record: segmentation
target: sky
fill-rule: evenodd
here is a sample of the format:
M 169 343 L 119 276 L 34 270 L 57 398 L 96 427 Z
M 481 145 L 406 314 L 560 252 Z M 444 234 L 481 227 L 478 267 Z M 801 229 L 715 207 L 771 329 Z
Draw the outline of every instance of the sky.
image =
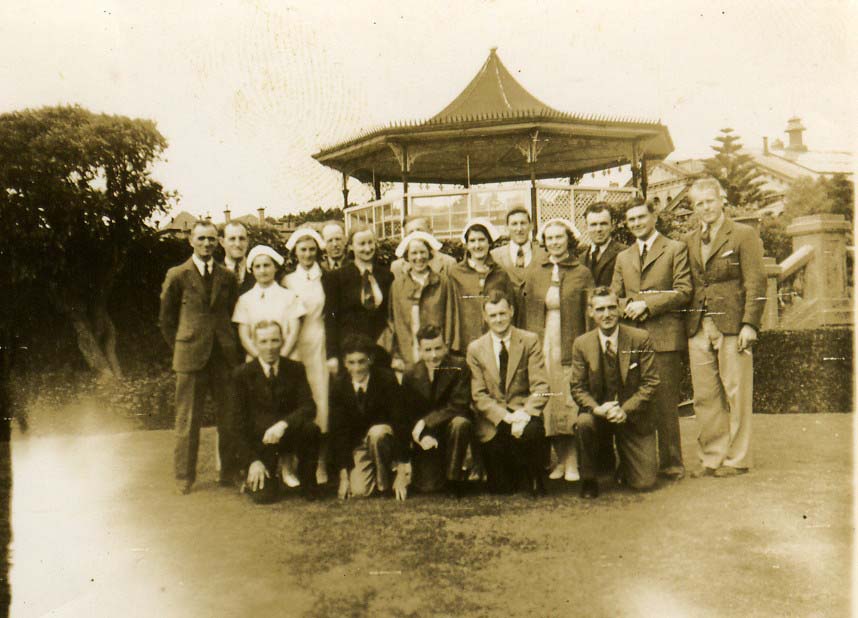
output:
M 856 100 L 858 61 L 853 33 L 858 25 L 858 1 L 630 1 L 606 2 L 353 0 L 349 2 L 291 0 L 157 1 L 82 0 L 50 2 L 6 0 L 0 4 L 0 113 L 31 107 L 76 103 L 93 111 L 153 119 L 170 144 L 154 175 L 181 196 L 176 209 L 220 219 L 227 205 L 235 216 L 255 212 L 260 205 L 273 217 L 310 208 L 342 206 L 341 176 L 310 158 L 319 149 L 371 127 L 397 120 L 424 119 L 437 113 L 464 88 L 496 45 L 502 62 L 531 93 L 552 107 L 570 112 L 628 115 L 659 120 L 668 127 L 676 148 L 670 159 L 707 156 L 720 128 L 733 127 L 746 146 L 759 147 L 763 136 L 785 139 L 786 119 L 798 114 L 806 125 L 805 142 L 812 149 L 857 150 Z M 368 188 L 352 180 L 350 201 L 369 200 Z

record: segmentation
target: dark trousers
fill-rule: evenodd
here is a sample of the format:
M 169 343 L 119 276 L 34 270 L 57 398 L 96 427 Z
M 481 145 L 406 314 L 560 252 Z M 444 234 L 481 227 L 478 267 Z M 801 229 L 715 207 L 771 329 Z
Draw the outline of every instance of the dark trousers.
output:
M 250 498 L 257 503 L 269 503 L 277 500 L 280 494 L 281 485 L 279 459 L 281 455 L 295 453 L 298 459 L 297 474 L 303 492 L 312 491 L 316 486 L 316 470 L 321 439 L 321 431 L 315 423 L 309 420 L 304 420 L 289 424 L 278 444 L 263 445 L 260 459 L 264 465 L 269 475 L 262 488 L 254 491 L 247 486 L 246 490 Z M 263 435 L 258 435 L 257 439 L 260 443 Z M 248 467 L 253 462 L 247 462 Z
M 437 491 L 443 488 L 445 481 L 462 481 L 462 469 L 467 450 L 472 438 L 472 422 L 466 418 L 457 415 L 439 427 L 424 431 L 424 435 L 430 435 L 438 441 L 438 447 L 425 451 L 418 445 L 414 445 L 412 460 L 413 485 L 418 491 L 427 492 Z
M 680 352 L 655 352 L 655 366 L 660 381 L 652 403 L 656 416 L 658 439 L 659 467 L 662 470 L 669 467 L 683 467 L 678 410 L 679 398 L 679 387 L 681 376 Z
M 581 480 L 595 480 L 601 470 L 599 465 L 601 452 L 606 443 L 612 450 L 611 437 L 615 437 L 619 456 L 619 472 L 627 484 L 634 489 L 649 489 L 657 482 L 658 460 L 655 432 L 642 435 L 637 433 L 625 424 L 613 424 L 602 418 L 589 413 L 582 413 L 577 417 L 576 434 L 578 449 L 578 467 Z
M 201 370 L 193 372 L 177 372 L 176 392 L 174 469 L 176 480 L 195 482 L 200 430 L 204 409 L 206 393 L 210 393 L 214 404 L 218 434 L 218 452 L 221 464 L 221 478 L 230 478 L 237 469 L 234 430 L 234 398 L 230 367 L 220 350 L 219 345 L 215 342 L 208 362 Z
M 545 435 L 544 423 L 541 417 L 533 416 L 525 428 L 520 438 L 512 437 L 510 425 L 504 422 L 498 423 L 496 436 L 482 445 L 483 455 L 486 468 L 488 490 L 493 493 L 513 493 L 520 478 L 531 480 L 544 474 L 549 452 L 549 447 Z

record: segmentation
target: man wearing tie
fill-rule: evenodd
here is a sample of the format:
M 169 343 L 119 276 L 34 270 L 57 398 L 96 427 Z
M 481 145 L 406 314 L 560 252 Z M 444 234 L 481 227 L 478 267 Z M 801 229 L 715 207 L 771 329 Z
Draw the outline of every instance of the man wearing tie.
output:
M 316 471 L 321 435 L 319 427 L 314 423 L 315 406 L 303 364 L 280 356 L 283 339 L 280 324 L 274 321 L 262 321 L 254 324 L 252 334 L 258 357 L 239 367 L 235 372 L 238 459 L 242 468 L 248 470 L 244 488 L 253 501 L 259 503 L 273 502 L 279 497 L 282 484 L 278 473 L 280 456 L 295 453 L 298 459 L 297 470 L 303 496 L 310 501 L 316 497 Z
M 248 246 L 248 235 L 246 227 L 240 222 L 234 221 L 225 224 L 219 231 L 219 242 L 225 253 L 224 262 L 225 268 L 234 274 L 238 284 L 238 295 L 240 296 L 252 288 L 255 283 L 254 275 L 246 269 L 246 257 Z
M 177 439 L 174 455 L 175 476 L 180 494 L 189 493 L 195 480 L 200 427 L 206 391 L 211 393 L 215 408 L 218 431 L 218 450 L 221 464 L 220 483 L 230 485 L 236 470 L 232 406 L 233 396 L 230 371 L 239 361 L 239 351 L 235 333 L 230 320 L 237 297 L 237 282 L 232 274 L 212 259 L 217 240 L 217 228 L 209 221 L 199 221 L 193 226 L 189 240 L 194 252 L 186 262 L 168 270 L 163 284 L 160 301 L 159 325 L 165 340 L 173 351 L 172 369 L 177 373 L 175 430 Z
M 754 228 L 733 221 L 725 216 L 721 185 L 716 179 L 708 178 L 695 181 L 688 194 L 701 224 L 687 236 L 694 290 L 694 295 L 686 323 L 687 327 L 695 412 L 699 429 L 698 456 L 703 468 L 694 475 L 725 477 L 746 473 L 751 465 L 750 445 L 753 398 L 753 347 L 757 339 L 766 300 L 766 284 L 762 243 Z
M 483 301 L 483 317 L 490 331 L 472 342 L 467 348 L 467 362 L 471 372 L 471 389 L 475 418 L 476 437 L 483 446 L 489 490 L 494 493 L 510 493 L 514 490 L 519 470 L 525 471 L 531 494 L 545 494 L 544 479 L 548 453 L 548 445 L 541 413 L 546 404 L 549 387 L 539 339 L 536 334 L 513 327 L 514 308 L 501 290 L 492 290 Z
M 592 244 L 583 248 L 580 255 L 581 261 L 591 270 L 596 286 L 610 286 L 617 255 L 628 247 L 624 244 L 612 239 L 613 225 L 611 212 L 607 202 L 596 202 L 587 207 L 585 217 L 587 232 Z
M 576 429 L 582 497 L 593 498 L 598 497 L 597 464 L 601 457 L 600 449 L 612 449 L 609 457 L 613 458 L 611 435 L 615 436 L 619 461 L 618 477 L 635 490 L 649 489 L 657 482 L 658 459 L 655 423 L 649 406 L 659 382 L 654 363 L 654 352 L 646 331 L 619 324 L 618 299 L 607 287 L 597 287 L 589 299 L 589 314 L 597 328 L 577 337 L 573 345 L 571 393 L 579 407 Z
M 522 298 L 526 270 L 534 260 L 540 265 L 546 257 L 545 250 L 532 239 L 532 225 L 530 214 L 524 206 L 517 206 L 509 210 L 506 216 L 506 224 L 509 237 L 509 244 L 497 247 L 491 251 L 492 259 L 506 271 L 517 292 L 515 306 L 519 308 L 523 307 Z
M 345 260 L 345 235 L 343 227 L 341 223 L 337 221 L 332 221 L 325 224 L 322 229 L 321 236 L 325 243 L 325 254 L 324 258 L 320 259 L 320 264 L 323 269 L 327 271 L 332 271 L 336 270 L 342 266 Z
M 626 210 L 626 223 L 637 242 L 617 255 L 611 288 L 620 300 L 621 314 L 625 321 L 647 331 L 651 339 L 655 353 L 655 366 L 660 380 L 653 402 L 657 425 L 660 475 L 671 480 L 679 480 L 686 474 L 681 450 L 678 414 L 678 397 L 681 374 L 681 355 L 687 348 L 684 320 L 687 306 L 692 294 L 692 285 L 686 244 L 666 237 L 655 230 L 656 216 L 651 205 L 636 199 Z

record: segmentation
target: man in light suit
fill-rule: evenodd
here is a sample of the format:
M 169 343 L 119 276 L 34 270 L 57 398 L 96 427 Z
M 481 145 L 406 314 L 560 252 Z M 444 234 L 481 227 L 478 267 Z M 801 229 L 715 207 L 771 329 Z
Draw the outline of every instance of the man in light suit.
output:
M 483 301 L 483 317 L 489 327 L 489 332 L 472 342 L 467 348 L 467 362 L 471 372 L 471 389 L 475 418 L 475 433 L 483 448 L 489 488 L 493 493 L 508 493 L 514 490 L 514 482 L 519 470 L 525 470 L 531 494 L 545 494 L 544 478 L 548 449 L 542 415 L 549 389 L 539 338 L 536 334 L 512 326 L 514 311 L 510 302 L 500 290 L 492 290 Z
M 762 242 L 753 228 L 733 221 L 725 216 L 721 187 L 717 180 L 710 178 L 696 181 L 688 193 L 701 225 L 686 236 L 694 286 L 694 294 L 687 324 L 695 413 L 699 427 L 698 456 L 704 469 L 695 475 L 725 477 L 745 473 L 751 465 L 750 445 L 753 396 L 753 346 L 756 342 L 766 301 L 766 285 Z
M 517 206 L 509 210 L 506 216 L 506 222 L 509 239 L 509 244 L 497 247 L 490 252 L 494 261 L 506 271 L 517 291 L 515 306 L 519 308 L 523 307 L 522 297 L 527 269 L 534 260 L 540 265 L 547 256 L 545 250 L 532 238 L 533 226 L 528 210 L 522 206 Z
M 195 480 L 200 427 L 206 391 L 210 391 L 215 406 L 218 431 L 218 447 L 221 465 L 221 484 L 232 484 L 236 470 L 236 459 L 232 413 L 233 401 L 230 372 L 239 363 L 239 351 L 235 333 L 230 320 L 237 297 L 237 281 L 231 273 L 212 259 L 217 242 L 217 228 L 209 221 L 199 221 L 193 226 L 189 240 L 194 252 L 191 258 L 181 265 L 168 270 L 163 285 L 160 300 L 159 325 L 164 338 L 173 351 L 172 369 L 177 373 L 174 466 L 178 492 L 188 494 Z
M 588 235 L 592 244 L 584 247 L 579 255 L 581 262 L 591 270 L 596 286 L 610 286 L 612 281 L 613 273 L 617 255 L 628 246 L 612 238 L 614 228 L 610 208 L 606 202 L 596 202 L 587 207 L 585 214 Z
M 403 238 L 416 231 L 422 231 L 431 235 L 432 231 L 429 219 L 425 216 L 421 215 L 416 215 L 408 218 L 405 223 L 403 230 Z M 445 274 L 450 267 L 456 264 L 456 260 L 451 256 L 435 250 L 429 264 L 432 271 L 441 274 Z M 390 270 L 396 280 L 409 270 L 409 263 L 403 258 L 398 258 L 391 263 Z
M 589 299 L 589 314 L 597 328 L 577 337 L 573 345 L 571 393 L 579 407 L 576 429 L 582 497 L 593 498 L 598 497 L 597 466 L 601 448 L 612 449 L 611 434 L 616 438 L 617 450 L 620 458 L 618 476 L 633 489 L 642 490 L 654 487 L 657 478 L 658 460 L 655 424 L 650 405 L 659 382 L 654 363 L 654 352 L 646 331 L 619 324 L 618 299 L 607 287 L 597 287 Z
M 653 401 L 658 433 L 660 476 L 677 481 L 685 476 L 685 472 L 681 450 L 678 414 L 678 387 L 681 376 L 681 355 L 687 348 L 684 320 L 693 289 L 686 244 L 666 237 L 655 230 L 656 216 L 651 205 L 637 199 L 627 207 L 625 215 L 628 228 L 636 238 L 636 242 L 617 256 L 611 288 L 620 299 L 621 314 L 627 323 L 646 330 L 650 336 L 655 352 L 655 364 L 660 382 Z

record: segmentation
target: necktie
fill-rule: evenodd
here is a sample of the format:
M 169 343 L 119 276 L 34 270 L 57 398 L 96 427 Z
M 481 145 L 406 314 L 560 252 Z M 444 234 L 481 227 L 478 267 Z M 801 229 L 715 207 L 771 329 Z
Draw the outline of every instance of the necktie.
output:
M 499 354 L 499 373 L 500 389 L 502 393 L 505 393 L 507 373 L 508 368 L 509 354 L 504 341 L 501 341 L 501 348 Z
M 270 366 L 268 374 L 268 381 L 269 387 L 273 390 L 275 385 L 277 376 L 275 370 L 273 366 Z
M 356 400 L 359 408 L 362 413 L 365 408 L 365 397 L 366 393 L 362 387 L 359 387 L 356 392 Z
M 516 258 L 516 262 L 515 264 L 517 268 L 525 268 L 525 257 L 524 252 L 522 247 L 519 247 L 517 253 Z
M 203 280 L 207 298 L 211 299 L 212 287 L 212 270 L 211 261 L 205 263 L 203 273 Z
M 620 378 L 620 374 L 617 362 L 617 354 L 613 347 L 611 340 L 605 340 L 605 362 L 606 370 L 611 377 L 607 384 L 613 384 L 614 388 L 619 390 Z M 609 395 L 610 400 L 619 400 L 619 394 L 615 392 Z
M 704 226 L 701 235 L 701 239 L 703 243 L 708 245 L 711 241 L 710 231 L 710 227 L 708 226 Z
M 642 270 L 647 256 L 647 246 L 648 245 L 644 244 L 640 256 L 640 264 Z
M 590 261 L 589 266 L 591 270 L 596 266 L 597 262 L 597 258 L 599 251 L 597 246 L 594 246 L 590 253 Z
M 369 271 L 365 270 L 362 275 L 361 292 L 361 302 L 364 308 L 369 309 L 375 309 L 375 300 L 372 288 Z
M 613 348 L 611 340 L 605 340 L 605 349 L 606 361 L 611 369 L 616 365 L 617 359 L 616 351 Z

